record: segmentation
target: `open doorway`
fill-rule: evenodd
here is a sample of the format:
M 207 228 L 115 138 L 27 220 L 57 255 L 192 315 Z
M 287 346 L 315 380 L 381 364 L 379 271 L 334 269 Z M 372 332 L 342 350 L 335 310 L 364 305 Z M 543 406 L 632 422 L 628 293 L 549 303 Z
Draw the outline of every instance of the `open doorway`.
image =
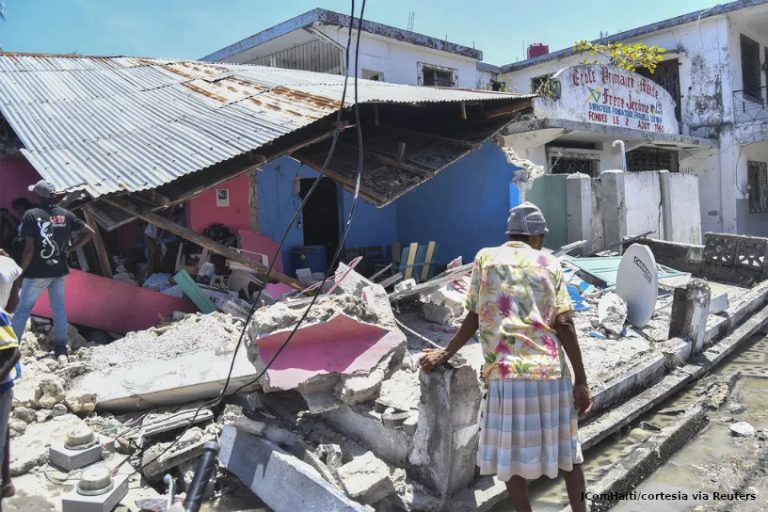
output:
M 304 246 L 324 246 L 326 250 L 326 261 L 330 262 L 339 244 L 339 237 L 338 192 L 336 183 L 330 179 L 323 177 L 303 209 L 303 224 Z M 314 178 L 300 179 L 300 189 L 299 196 L 303 200 L 314 182 Z

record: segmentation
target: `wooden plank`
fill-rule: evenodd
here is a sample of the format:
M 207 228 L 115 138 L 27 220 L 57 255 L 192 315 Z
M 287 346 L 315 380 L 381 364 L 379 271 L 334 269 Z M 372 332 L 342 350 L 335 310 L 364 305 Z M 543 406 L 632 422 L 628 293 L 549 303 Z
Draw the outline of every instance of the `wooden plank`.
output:
M 421 272 L 420 282 L 424 282 L 427 281 L 428 277 L 431 267 L 436 247 L 436 241 L 430 241 L 427 246 L 426 254 Z
M 92 240 L 96 249 L 98 259 L 101 272 L 104 277 L 111 278 L 113 275 L 110 258 L 100 232 L 100 228 L 95 217 L 90 208 L 87 207 L 83 209 L 86 222 L 93 229 L 94 233 Z
M 297 280 L 274 270 L 267 276 L 267 267 L 243 255 L 236 250 L 212 240 L 153 212 L 141 209 L 123 199 L 112 197 L 104 197 L 103 201 L 127 212 L 134 216 L 152 224 L 179 237 L 196 244 L 214 253 L 219 254 L 231 260 L 242 264 L 250 268 L 268 280 L 280 282 L 299 290 L 303 289 L 304 285 Z
M 409 245 L 408 251 L 406 257 L 405 265 L 403 275 L 403 280 L 411 279 L 413 275 L 414 266 L 417 253 L 418 249 L 418 243 L 414 242 Z
M 379 284 L 386 289 L 388 287 L 398 282 L 403 279 L 403 274 L 398 272 L 394 275 L 384 280 L 383 279 Z
M 195 305 L 201 313 L 207 314 L 217 311 L 216 307 L 213 303 L 202 291 L 192 278 L 185 270 L 182 270 L 174 276 L 173 279 L 182 289 L 184 293 Z

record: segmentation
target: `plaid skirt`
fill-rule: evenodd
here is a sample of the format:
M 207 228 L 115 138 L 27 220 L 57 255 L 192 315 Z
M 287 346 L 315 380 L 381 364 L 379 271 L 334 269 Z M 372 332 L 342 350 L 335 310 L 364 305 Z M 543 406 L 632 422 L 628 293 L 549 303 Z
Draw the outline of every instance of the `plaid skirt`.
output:
M 577 415 L 573 402 L 572 384 L 569 378 L 552 380 L 494 379 L 488 381 L 488 388 L 483 404 L 478 456 L 478 464 L 481 475 L 495 475 L 504 482 L 515 475 L 534 480 L 544 474 L 553 479 L 557 477 L 559 469 L 567 471 L 573 470 L 573 465 L 583 463 L 583 458 L 578 438 Z

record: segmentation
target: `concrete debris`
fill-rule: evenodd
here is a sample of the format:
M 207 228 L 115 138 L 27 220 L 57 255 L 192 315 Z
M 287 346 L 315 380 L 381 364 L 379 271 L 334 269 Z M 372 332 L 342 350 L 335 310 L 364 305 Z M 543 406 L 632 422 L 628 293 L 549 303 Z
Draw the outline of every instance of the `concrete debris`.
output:
M 51 409 L 57 404 L 64 401 L 65 397 L 63 383 L 61 380 L 54 376 L 50 376 L 50 377 L 43 379 L 38 385 L 35 390 L 33 406 L 43 409 Z
M 343 465 L 343 453 L 340 446 L 336 444 L 320 444 L 317 449 L 317 456 L 332 470 L 337 470 Z
M 610 292 L 602 296 L 598 305 L 598 319 L 599 325 L 609 333 L 618 336 L 622 334 L 627 317 L 627 309 L 626 302 L 620 297 L 614 293 Z
M 71 413 L 83 416 L 85 416 L 95 411 L 96 407 L 96 393 L 87 393 L 68 391 L 65 396 L 64 403 Z
M 544 175 L 545 171 L 544 167 L 527 159 L 519 157 L 515 151 L 510 147 L 500 143 L 499 146 L 506 158 L 507 162 L 519 169 L 513 175 L 512 182 L 519 187 L 530 189 L 536 179 Z
M 474 462 L 476 458 L 479 436 L 478 414 L 481 398 L 480 386 L 476 371 L 459 356 L 455 356 L 446 367 L 440 367 L 429 373 L 420 372 L 421 400 L 419 411 L 419 420 L 413 440 L 413 449 L 409 456 L 409 461 L 414 467 L 413 474 L 438 496 L 445 497 L 467 486 L 474 478 Z M 432 439 L 443 439 L 442 443 L 435 443 Z
M 396 491 L 388 467 L 384 462 L 369 451 L 363 455 L 355 458 L 340 468 L 337 473 L 346 494 L 353 499 L 362 503 L 373 505 Z
M 404 280 L 398 283 L 394 287 L 395 293 L 404 291 L 415 287 L 416 283 L 415 279 L 411 278 L 410 279 Z
M 318 472 L 309 465 L 284 451 L 268 440 L 239 431 L 231 425 L 225 427 L 221 437 L 220 463 L 229 471 L 234 474 L 268 505 L 274 512 L 288 512 L 307 510 L 307 505 L 311 504 L 311 510 L 330 510 L 342 512 L 351 512 L 372 511 L 371 508 L 351 500 L 320 476 Z
M 70 391 L 78 393 L 96 393 L 96 407 L 100 410 L 126 410 L 181 403 L 217 396 L 230 368 L 232 356 L 244 324 L 242 320 L 222 313 L 213 313 L 208 315 L 190 314 L 179 322 L 131 334 L 108 345 L 91 348 L 85 355 L 86 373 L 74 378 L 70 385 Z M 236 359 L 231 382 L 233 390 L 255 378 L 255 370 L 248 361 L 244 350 L 240 350 Z
M 739 437 L 753 437 L 756 433 L 756 429 L 750 423 L 742 421 L 731 424 L 729 428 L 732 434 Z
M 192 427 L 185 432 L 169 450 L 170 443 L 159 443 L 152 446 L 144 452 L 141 463 L 145 477 L 151 481 L 160 478 L 167 471 L 180 465 L 185 462 L 197 459 L 203 452 L 203 447 L 205 443 L 215 438 L 198 427 Z

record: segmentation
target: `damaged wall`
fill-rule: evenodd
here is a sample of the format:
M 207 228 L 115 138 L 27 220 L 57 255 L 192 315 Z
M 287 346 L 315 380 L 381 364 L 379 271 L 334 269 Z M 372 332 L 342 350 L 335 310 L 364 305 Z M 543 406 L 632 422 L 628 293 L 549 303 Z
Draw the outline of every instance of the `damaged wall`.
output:
M 25 197 L 33 201 L 34 197 L 28 190 L 28 186 L 40 180 L 40 176 L 28 162 L 27 160 L 20 156 L 3 156 L 0 160 L 0 207 L 6 208 L 14 214 L 11 204 L 13 200 L 19 197 Z
M 437 241 L 437 262 L 444 264 L 458 256 L 462 256 L 465 262 L 473 260 L 477 251 L 483 247 L 498 245 L 504 241 L 505 226 L 511 199 L 509 190 L 516 168 L 508 163 L 503 153 L 495 143 L 487 143 L 480 149 L 468 155 L 443 171 L 432 179 L 401 198 L 397 203 L 398 237 L 402 243 Z
M 187 207 L 188 225 L 193 231 L 201 233 L 212 224 L 220 223 L 230 228 L 231 232 L 236 232 L 240 229 L 250 229 L 249 206 L 249 174 L 244 174 L 211 189 L 190 200 Z M 216 200 L 218 190 L 227 190 L 228 196 L 228 204 L 224 205 Z

